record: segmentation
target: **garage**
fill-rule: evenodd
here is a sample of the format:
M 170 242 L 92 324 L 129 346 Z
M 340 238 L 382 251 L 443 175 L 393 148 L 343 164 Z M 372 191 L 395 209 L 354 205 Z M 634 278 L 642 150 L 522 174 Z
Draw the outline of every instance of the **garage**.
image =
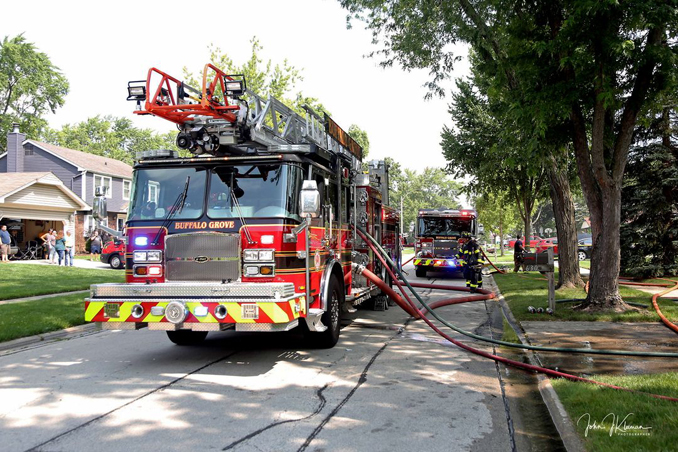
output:
M 76 211 L 92 209 L 69 189 L 52 172 L 41 172 L 39 173 L 4 173 L 0 179 L 0 224 L 6 224 L 13 241 L 14 259 L 38 259 L 43 257 L 42 242 L 39 237 L 52 228 L 58 230 L 71 230 L 74 234 L 74 222 Z

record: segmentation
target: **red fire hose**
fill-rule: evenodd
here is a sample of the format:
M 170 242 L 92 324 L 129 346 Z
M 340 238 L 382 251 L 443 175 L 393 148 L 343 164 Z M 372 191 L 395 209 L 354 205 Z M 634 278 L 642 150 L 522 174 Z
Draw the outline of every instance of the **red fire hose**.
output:
M 408 302 L 413 311 L 414 309 L 427 324 L 431 328 L 442 337 L 461 348 L 475 354 L 515 367 L 531 371 L 543 373 L 550 376 L 565 378 L 574 381 L 586 382 L 619 390 L 635 393 L 643 394 L 654 398 L 676 402 L 678 402 L 678 398 L 665 396 L 638 391 L 588 379 L 565 373 L 508 359 L 476 349 L 454 339 L 442 331 L 421 312 L 411 300 L 407 297 Z M 357 227 L 358 232 L 365 241 L 379 258 L 383 263 L 384 260 L 380 252 L 371 242 L 372 238 L 367 236 Z M 369 279 L 376 284 L 380 279 L 371 272 L 365 273 L 363 270 L 363 274 Z M 489 294 L 482 294 L 483 299 L 491 298 Z M 385 265 L 390 274 L 392 274 L 390 267 Z M 398 296 L 396 302 L 403 300 Z M 453 290 L 465 289 L 457 287 Z M 453 289 L 456 286 L 446 286 Z M 395 277 L 393 281 L 398 281 Z

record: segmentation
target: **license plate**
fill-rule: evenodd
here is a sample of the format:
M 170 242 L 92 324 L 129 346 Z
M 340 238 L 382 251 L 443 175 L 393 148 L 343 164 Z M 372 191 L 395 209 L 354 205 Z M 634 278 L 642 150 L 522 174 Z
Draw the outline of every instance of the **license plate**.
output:
M 119 309 L 120 311 L 120 305 L 116 303 L 105 303 L 104 310 L 105 316 L 111 318 L 119 318 L 120 316 Z
M 245 304 L 241 306 L 242 310 L 242 316 L 241 314 L 242 319 L 254 319 L 254 320 L 258 319 L 259 315 L 259 306 L 255 304 Z

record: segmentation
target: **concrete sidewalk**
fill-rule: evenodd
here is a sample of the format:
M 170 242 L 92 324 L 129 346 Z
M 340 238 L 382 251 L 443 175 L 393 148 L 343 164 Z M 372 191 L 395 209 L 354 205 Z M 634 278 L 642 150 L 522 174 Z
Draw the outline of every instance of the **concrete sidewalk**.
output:
M 99 261 L 97 256 L 97 260 L 91 262 L 87 259 L 80 259 L 78 258 L 74 259 L 74 263 L 73 267 L 83 268 L 98 269 L 106 269 L 113 270 L 110 266 Z M 9 264 L 32 265 L 57 265 L 55 264 L 51 264 L 47 259 L 42 259 L 40 260 L 22 260 L 10 261 Z

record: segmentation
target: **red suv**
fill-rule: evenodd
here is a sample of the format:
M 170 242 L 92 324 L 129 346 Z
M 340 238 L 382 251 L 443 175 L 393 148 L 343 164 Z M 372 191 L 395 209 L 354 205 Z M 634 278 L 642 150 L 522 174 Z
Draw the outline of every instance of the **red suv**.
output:
M 124 255 L 125 257 L 125 244 L 123 240 L 114 240 L 107 242 L 104 246 L 100 258 L 101 262 L 109 264 L 114 269 L 123 269 L 125 266 Z
M 536 236 L 531 236 L 529 246 L 532 248 L 536 247 L 538 243 L 543 240 L 540 237 Z M 509 249 L 513 249 L 515 245 L 516 239 L 513 239 L 509 240 L 508 245 Z
M 536 252 L 539 253 L 547 252 L 548 248 L 553 248 L 554 255 L 558 255 L 558 247 L 557 242 L 558 244 L 557 238 L 553 237 L 555 238 L 550 238 L 544 239 L 537 243 L 536 248 Z

